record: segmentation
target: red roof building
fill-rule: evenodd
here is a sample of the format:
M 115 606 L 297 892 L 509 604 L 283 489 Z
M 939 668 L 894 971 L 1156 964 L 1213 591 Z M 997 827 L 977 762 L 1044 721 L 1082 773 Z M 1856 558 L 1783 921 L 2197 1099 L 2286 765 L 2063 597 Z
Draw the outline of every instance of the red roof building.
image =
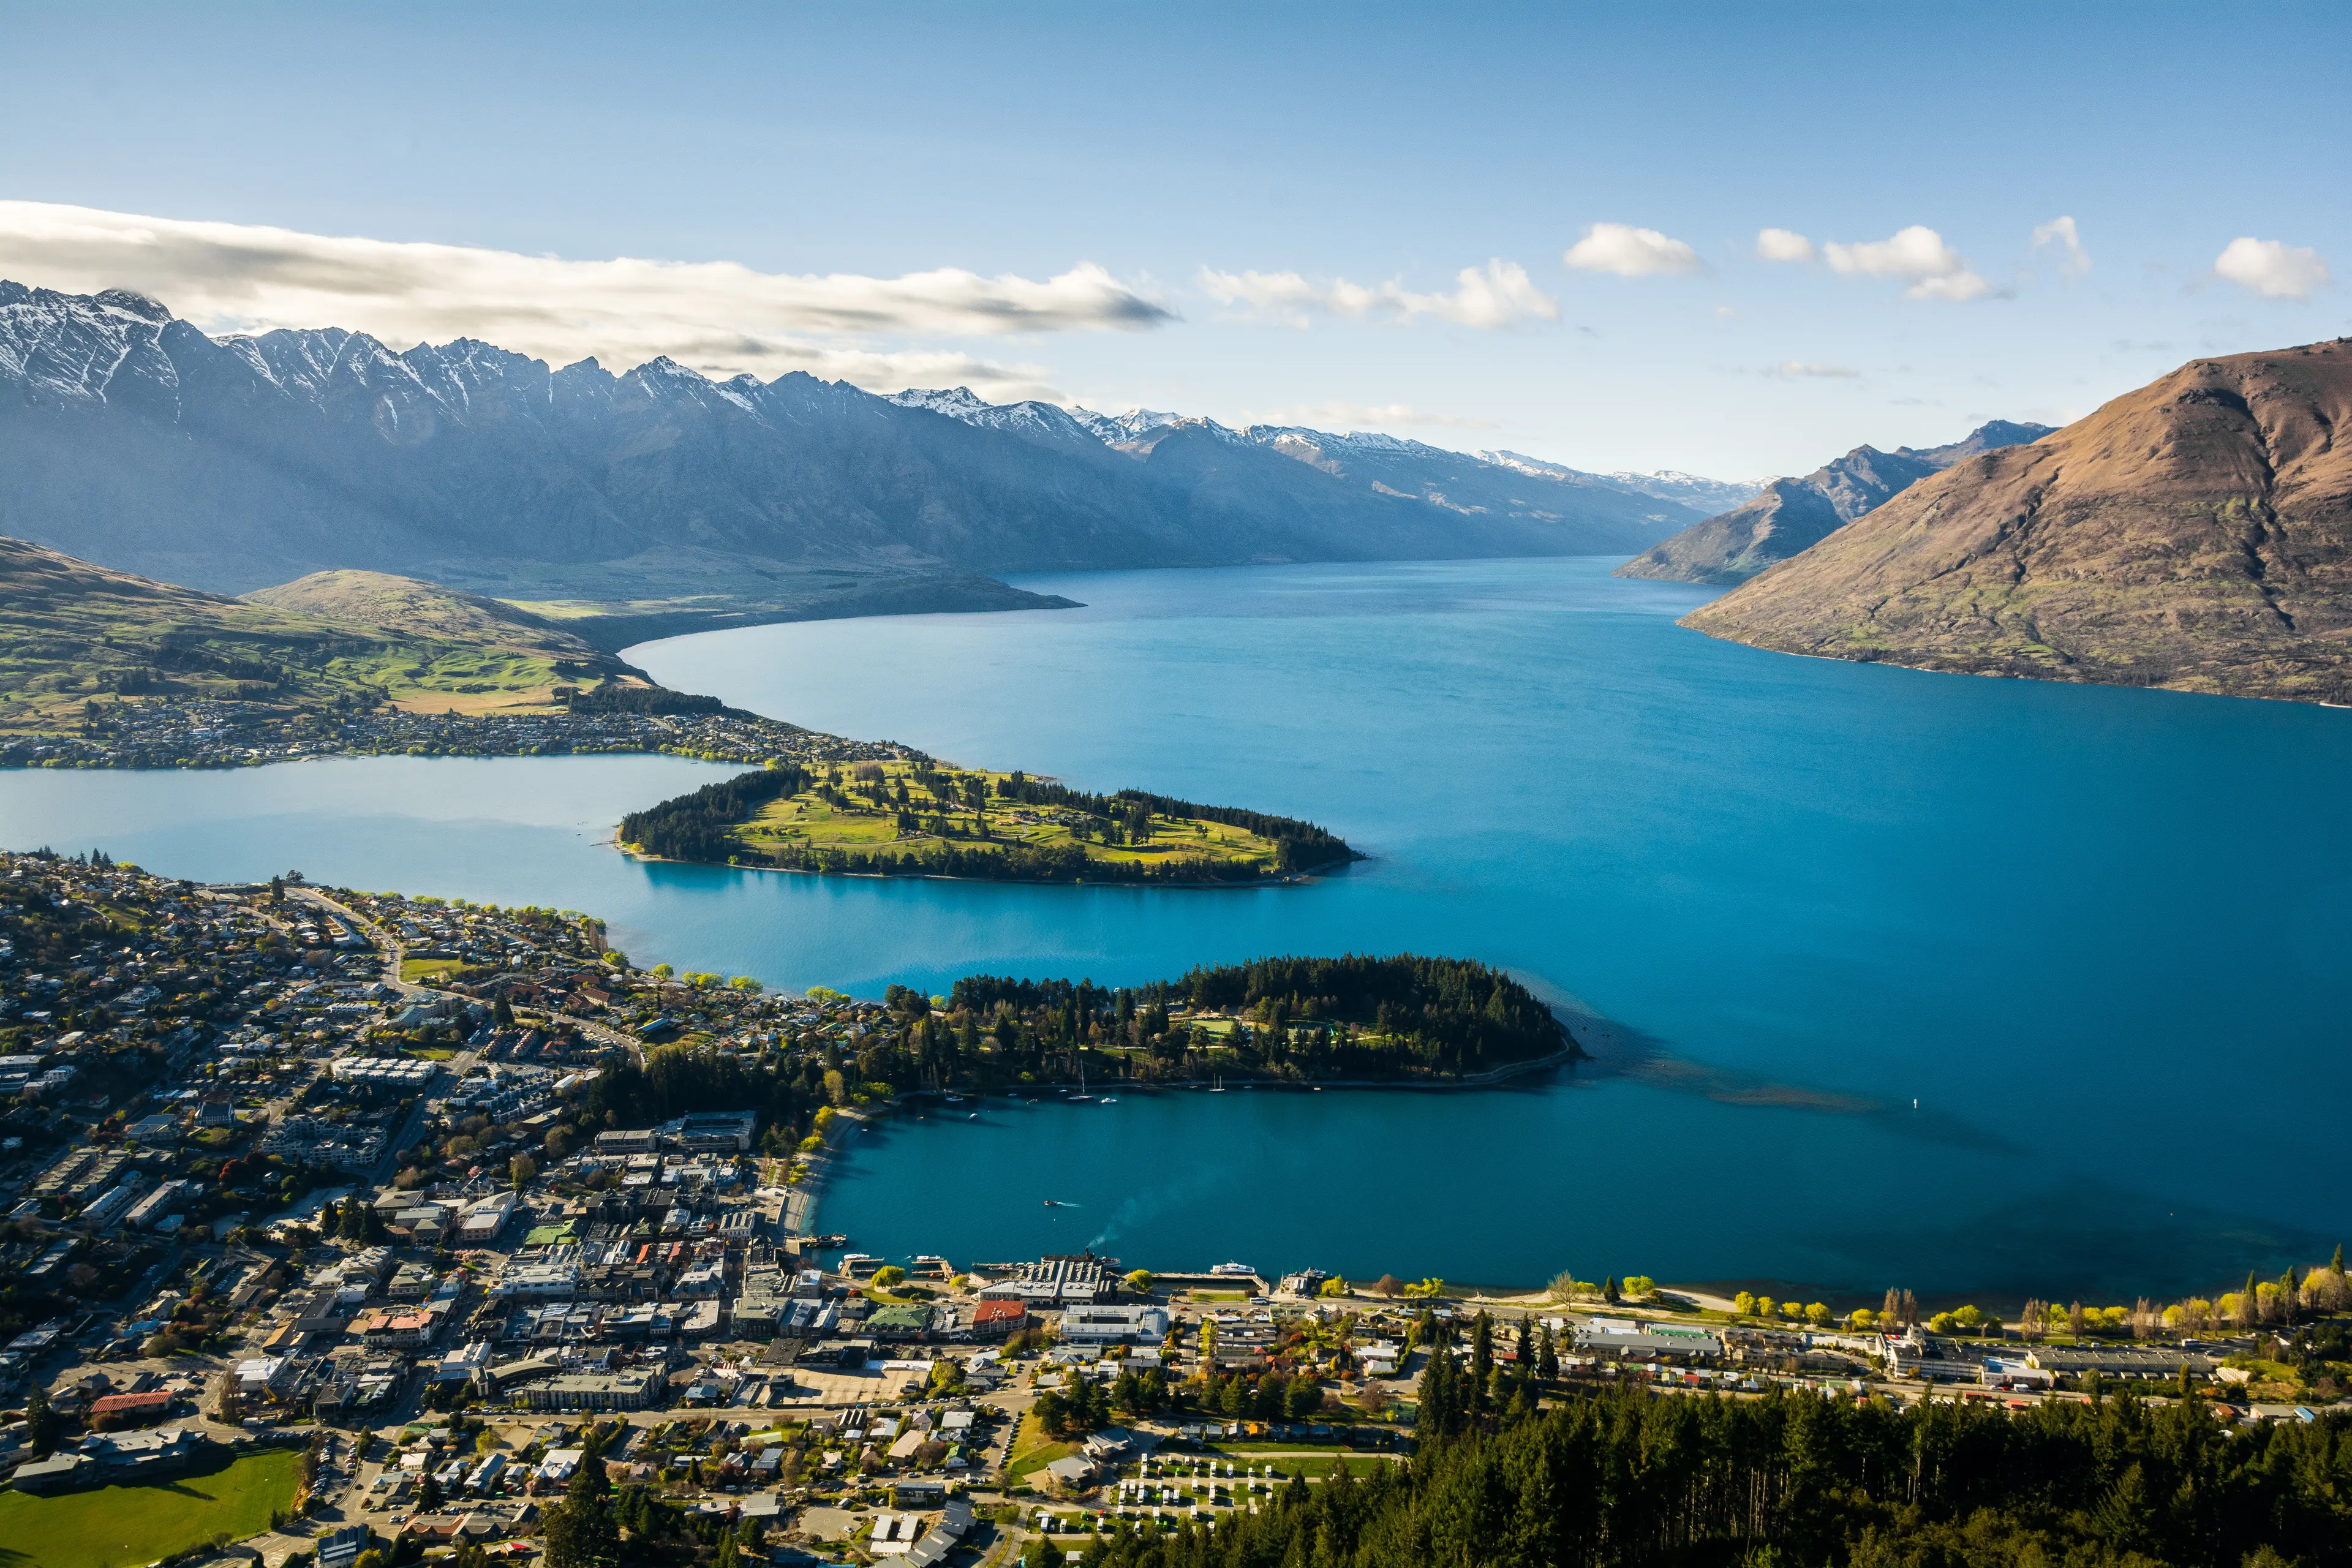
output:
M 96 1401 L 89 1411 L 93 1418 L 111 1416 L 129 1424 L 160 1418 L 170 1414 L 174 1395 L 166 1390 L 145 1393 L 129 1393 L 109 1395 Z
M 989 1337 L 1005 1336 L 1026 1326 L 1028 1316 L 1026 1305 L 1018 1300 L 985 1299 L 977 1303 L 973 1312 L 972 1328 L 975 1334 Z

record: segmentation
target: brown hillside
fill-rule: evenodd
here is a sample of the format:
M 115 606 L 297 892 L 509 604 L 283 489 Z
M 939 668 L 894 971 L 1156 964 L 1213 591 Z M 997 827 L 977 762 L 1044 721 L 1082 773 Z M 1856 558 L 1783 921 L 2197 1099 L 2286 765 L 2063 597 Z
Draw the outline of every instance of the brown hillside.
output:
M 2195 362 L 2038 442 L 1964 459 L 1688 616 L 1683 624 L 1715 636 L 1780 650 L 1937 669 L 2352 702 L 2352 446 L 2335 437 L 2352 429 L 2352 339 L 2297 348 Z

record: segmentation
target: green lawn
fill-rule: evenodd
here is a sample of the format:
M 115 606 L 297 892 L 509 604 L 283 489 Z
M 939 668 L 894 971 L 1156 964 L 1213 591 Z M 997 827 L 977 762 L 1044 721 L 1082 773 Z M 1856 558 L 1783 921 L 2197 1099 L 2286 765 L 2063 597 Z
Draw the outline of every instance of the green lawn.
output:
M 225 1449 L 211 1465 L 166 1481 L 137 1488 L 109 1487 L 44 1498 L 14 1491 L 0 1494 L 0 1564 L 9 1568 L 127 1568 L 189 1549 L 224 1531 L 234 1540 L 267 1530 L 272 1510 L 290 1506 L 296 1492 L 297 1449 L 274 1447 L 229 1461 Z
M 1050 1439 L 1033 1415 L 1024 1415 L 1012 1447 L 1004 1474 L 1007 1484 L 1023 1481 L 1055 1460 L 1076 1451 L 1076 1445 Z
M 460 981 L 488 971 L 488 966 L 469 963 L 458 960 L 404 957 L 401 966 L 401 980 L 413 984 L 423 983 L 436 976 L 442 976 L 450 982 Z

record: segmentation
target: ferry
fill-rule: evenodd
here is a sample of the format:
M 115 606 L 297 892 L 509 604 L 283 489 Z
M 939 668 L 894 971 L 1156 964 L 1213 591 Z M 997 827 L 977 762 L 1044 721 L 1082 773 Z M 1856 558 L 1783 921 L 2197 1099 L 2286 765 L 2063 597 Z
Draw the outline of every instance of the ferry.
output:
M 1245 1278 L 1254 1278 L 1256 1272 L 1253 1266 L 1238 1262 L 1227 1262 L 1212 1267 L 1209 1272 L 1213 1276 Z

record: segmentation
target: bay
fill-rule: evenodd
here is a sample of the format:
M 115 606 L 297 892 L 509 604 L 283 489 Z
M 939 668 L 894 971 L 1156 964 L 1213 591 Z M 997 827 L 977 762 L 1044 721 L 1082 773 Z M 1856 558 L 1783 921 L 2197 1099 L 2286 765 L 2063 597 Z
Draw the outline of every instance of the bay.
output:
M 1421 950 L 1504 963 L 1570 1012 L 1598 1060 L 1541 1082 L 1486 1093 L 1121 1094 L 1114 1106 L 990 1104 L 978 1120 L 905 1120 L 866 1140 L 822 1213 L 869 1251 L 1006 1258 L 1089 1245 L 1161 1268 L 1223 1260 L 1524 1284 L 1562 1269 L 1874 1292 L 1883 1287 L 2115 1298 L 2199 1289 L 2322 1256 L 2352 1218 L 2338 1167 L 2352 973 L 2352 837 L 2340 808 L 2352 738 L 2344 712 L 2163 693 L 1986 680 L 1785 658 L 1710 641 L 1672 625 L 1704 592 L 1610 579 L 1602 560 L 1256 568 L 1024 577 L 1020 585 L 1083 600 L 1081 610 L 803 624 L 677 638 L 630 653 L 662 680 L 821 729 L 898 739 L 943 757 L 1313 816 L 1372 857 L 1310 885 L 1236 893 L 831 879 L 629 862 L 605 842 L 619 813 L 725 772 L 674 759 L 352 760 L 217 774 L 0 774 L 0 838 L 89 847 L 181 875 L 253 878 L 290 866 L 341 882 L 594 910 L 633 957 L 870 994 L 893 980 L 933 990 L 974 969 L 1131 983 L 1257 952 Z

